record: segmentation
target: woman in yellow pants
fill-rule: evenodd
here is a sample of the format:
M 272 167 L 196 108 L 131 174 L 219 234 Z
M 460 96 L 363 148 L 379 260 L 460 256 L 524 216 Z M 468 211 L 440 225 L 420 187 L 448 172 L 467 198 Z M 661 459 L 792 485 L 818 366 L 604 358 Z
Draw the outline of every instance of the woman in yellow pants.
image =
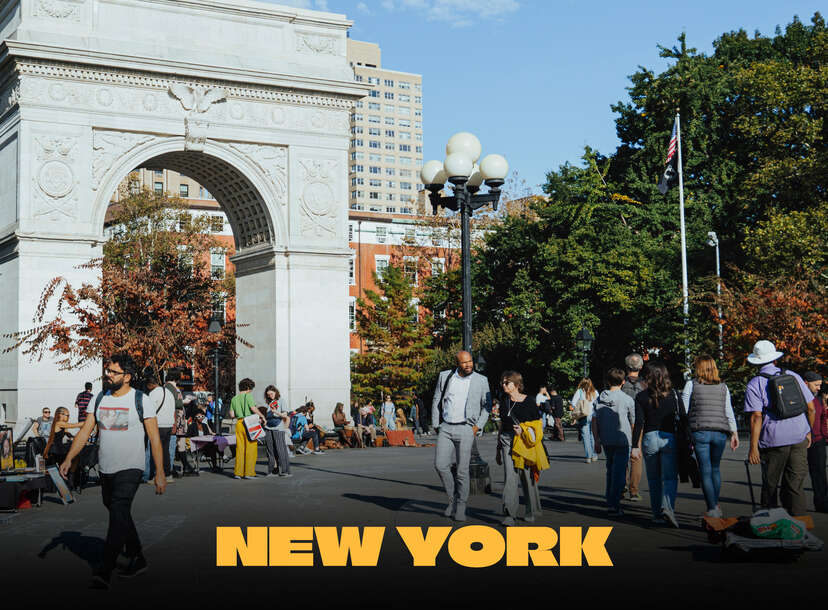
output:
M 264 424 L 264 418 L 257 408 L 251 392 L 255 386 L 254 382 L 247 377 L 239 382 L 239 392 L 231 401 L 230 407 L 234 417 L 237 419 L 235 428 L 236 440 L 236 447 L 234 473 L 234 479 L 252 478 L 256 476 L 255 467 L 257 459 L 257 442 L 249 440 L 244 424 L 243 418 L 256 413 Z

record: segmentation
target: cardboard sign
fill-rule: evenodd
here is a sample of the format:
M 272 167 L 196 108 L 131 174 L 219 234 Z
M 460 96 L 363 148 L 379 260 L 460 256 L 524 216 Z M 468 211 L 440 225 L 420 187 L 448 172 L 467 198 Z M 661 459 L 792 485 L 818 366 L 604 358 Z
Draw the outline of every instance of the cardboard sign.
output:
M 59 472 L 58 467 L 53 465 L 47 468 L 47 472 L 56 488 L 59 494 L 61 499 L 65 505 L 73 502 L 74 498 L 65 481 Z

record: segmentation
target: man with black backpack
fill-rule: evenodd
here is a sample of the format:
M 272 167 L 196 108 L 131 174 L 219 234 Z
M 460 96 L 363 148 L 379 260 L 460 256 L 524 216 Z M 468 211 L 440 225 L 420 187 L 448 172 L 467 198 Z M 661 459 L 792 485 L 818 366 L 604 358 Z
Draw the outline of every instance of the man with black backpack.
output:
M 748 382 L 745 393 L 744 412 L 750 414 L 750 464 L 762 464 L 762 483 L 761 504 L 764 509 L 777 506 L 777 487 L 781 484 L 781 505 L 793 516 L 806 515 L 806 499 L 804 493 L 804 480 L 808 472 L 807 450 L 811 442 L 811 426 L 814 416 L 814 396 L 801 377 L 792 371 L 781 369 L 775 362 L 784 355 L 770 341 L 760 340 L 754 345 L 753 352 L 747 358 L 748 362 L 759 367 L 759 374 Z
M 128 566 L 117 573 L 121 577 L 136 576 L 147 569 L 147 563 L 143 555 L 140 541 L 131 513 L 132 502 L 141 482 L 144 465 L 144 434 L 148 436 L 156 471 L 155 484 L 157 494 L 163 494 L 166 487 L 163 454 L 155 412 L 155 405 L 149 396 L 131 387 L 131 383 L 137 381 L 137 366 L 128 354 L 115 354 L 107 361 L 104 373 L 104 390 L 96 397 L 92 414 L 88 416 L 74 440 L 66 457 L 60 467 L 61 474 L 66 477 L 73 459 L 84 447 L 94 427 L 98 425 L 99 445 L 99 469 L 101 473 L 101 489 L 103 502 L 109 512 L 109 524 L 103 552 L 103 564 L 93 575 L 92 588 L 108 589 L 115 561 L 123 549 L 129 560 Z

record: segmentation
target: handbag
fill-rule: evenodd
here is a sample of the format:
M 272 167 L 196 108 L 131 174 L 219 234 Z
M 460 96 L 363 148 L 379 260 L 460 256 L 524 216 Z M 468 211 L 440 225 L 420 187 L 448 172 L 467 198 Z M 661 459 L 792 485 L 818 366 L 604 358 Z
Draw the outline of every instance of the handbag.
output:
M 695 454 L 693 441 L 686 416 L 683 418 L 679 412 L 679 400 L 676 391 L 673 390 L 675 402 L 674 416 L 675 422 L 675 431 L 677 458 L 679 477 L 681 482 L 691 482 L 694 488 L 701 488 L 701 478 L 699 466 Z
M 250 441 L 255 441 L 264 435 L 264 429 L 261 425 L 259 416 L 255 414 L 251 414 L 251 415 L 244 417 L 242 421 Z
M 577 420 L 579 420 L 587 417 L 591 414 L 593 409 L 592 402 L 584 398 L 580 398 L 576 404 L 573 410 L 573 417 Z

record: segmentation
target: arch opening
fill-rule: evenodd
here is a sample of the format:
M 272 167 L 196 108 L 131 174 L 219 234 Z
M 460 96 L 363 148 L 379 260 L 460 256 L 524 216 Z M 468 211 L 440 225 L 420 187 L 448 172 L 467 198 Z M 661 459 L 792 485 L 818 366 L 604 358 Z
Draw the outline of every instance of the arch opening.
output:
M 252 182 L 238 169 L 228 162 L 202 152 L 188 151 L 178 151 L 160 154 L 140 164 L 140 168 L 155 170 L 171 170 L 190 178 L 202 185 L 213 195 L 227 217 L 232 229 L 237 252 L 252 247 L 275 243 L 273 223 L 262 195 Z

